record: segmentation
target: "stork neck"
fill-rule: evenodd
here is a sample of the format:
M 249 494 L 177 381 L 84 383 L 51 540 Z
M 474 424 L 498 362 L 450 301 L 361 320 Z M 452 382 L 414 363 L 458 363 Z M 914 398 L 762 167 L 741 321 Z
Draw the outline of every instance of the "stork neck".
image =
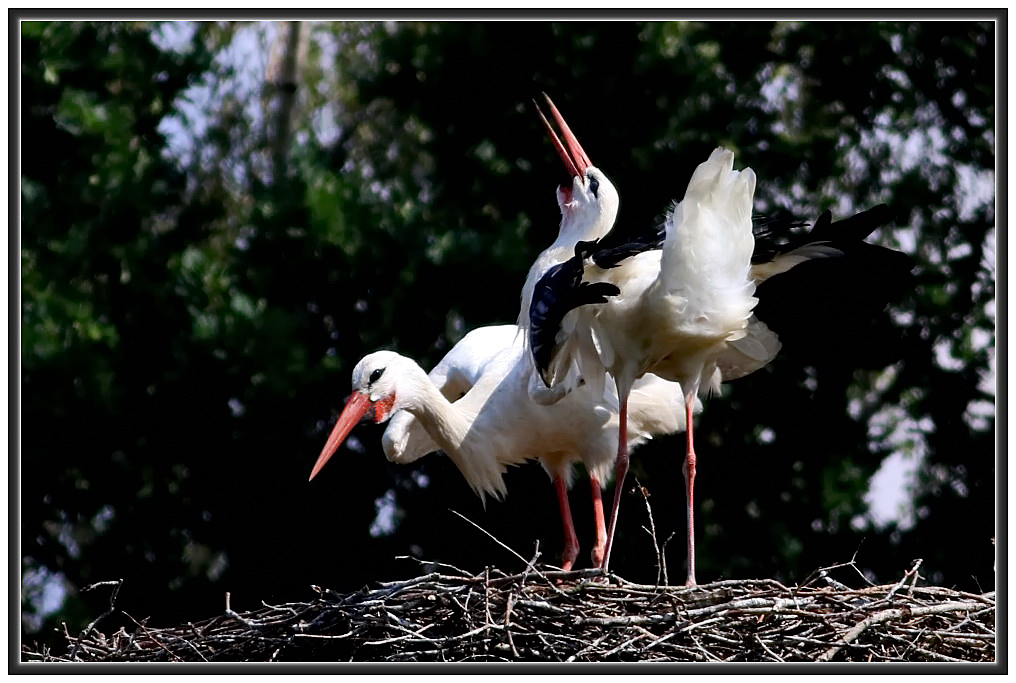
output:
M 562 223 L 557 237 L 551 247 L 573 249 L 576 243 L 581 240 L 585 241 L 599 239 L 609 230 L 609 225 L 605 226 L 601 216 L 597 216 L 593 221 L 588 218 L 584 220 L 569 220 Z
M 473 423 L 477 415 L 463 406 L 462 402 L 450 403 L 424 373 L 420 370 L 412 396 L 405 407 L 422 423 L 425 430 L 441 450 L 445 452 L 475 492 L 484 500 L 487 494 L 500 498 L 506 493 L 501 474 L 503 470 L 492 444 L 477 438 Z
M 420 376 L 415 383 L 413 397 L 407 410 L 418 418 L 430 437 L 447 453 L 460 451 L 470 427 L 470 420 L 440 392 L 430 379 L 421 371 Z

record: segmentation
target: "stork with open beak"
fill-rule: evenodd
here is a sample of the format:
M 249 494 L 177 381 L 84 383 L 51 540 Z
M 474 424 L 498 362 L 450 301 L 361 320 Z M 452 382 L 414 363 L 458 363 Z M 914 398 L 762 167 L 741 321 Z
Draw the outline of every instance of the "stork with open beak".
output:
M 536 108 L 548 136 L 563 164 L 568 180 L 557 188 L 556 194 L 561 216 L 558 235 L 552 244 L 542 251 L 529 269 L 522 291 L 518 326 L 523 329 L 529 328 L 529 311 L 535 286 L 548 269 L 571 258 L 576 244 L 581 241 L 600 240 L 612 229 L 617 216 L 620 203 L 618 192 L 613 184 L 601 170 L 594 166 L 558 109 L 548 96 L 544 94 L 552 117 L 562 132 L 560 138 L 537 103 Z
M 618 194 L 610 180 L 595 167 L 550 98 L 546 98 L 553 118 L 561 130 L 562 141 L 543 112 L 536 108 L 568 174 L 568 182 L 556 191 L 562 218 L 557 239 L 535 259 L 522 290 L 520 321 L 527 328 L 529 303 L 536 281 L 552 266 L 571 257 L 576 241 L 600 239 L 612 229 L 619 206 Z M 549 438 L 543 451 L 535 451 L 553 481 L 564 528 L 565 547 L 562 553 L 562 567 L 570 569 L 578 553 L 578 539 L 574 528 L 568 496 L 574 461 L 581 459 L 588 473 L 596 535 L 592 551 L 593 564 L 600 565 L 606 552 L 607 530 L 601 491 L 613 472 L 614 446 L 605 449 L 599 440 L 578 451 L 559 448 L 557 442 L 569 440 Z M 516 335 L 524 347 L 529 337 L 513 324 L 477 328 L 467 333 L 429 375 L 435 387 L 450 401 L 469 391 L 485 377 L 504 369 L 501 356 L 512 353 Z M 629 398 L 629 420 L 624 431 L 632 436 L 627 446 L 633 447 L 651 436 L 677 432 L 685 428 L 679 401 L 679 387 L 649 374 L 636 381 Z M 529 396 L 539 402 L 555 402 L 542 417 L 561 417 L 561 429 L 567 432 L 574 423 L 569 411 L 609 412 L 616 421 L 617 397 L 614 387 L 604 382 L 604 373 L 588 383 L 575 378 L 566 390 L 544 393 L 526 352 L 522 354 L 522 367 L 509 370 L 527 382 Z M 435 427 L 411 411 L 396 412 L 381 440 L 386 456 L 392 461 L 407 462 L 444 447 L 431 437 Z M 459 449 L 450 454 L 470 485 L 482 495 L 495 492 L 487 466 L 479 470 L 488 474 L 481 478 L 466 451 Z M 496 388 L 491 412 L 524 414 L 532 405 L 509 407 L 511 399 L 498 398 L 508 394 Z M 507 444 L 505 450 L 515 453 L 523 451 L 522 444 L 511 444 L 518 437 L 506 432 L 497 437 Z M 319 470 L 338 444 L 330 438 L 315 473 Z M 573 395 L 560 406 L 558 400 L 574 391 Z M 517 460 L 502 457 L 502 464 L 514 464 Z
M 589 475 L 596 528 L 593 561 L 597 566 L 603 562 L 607 537 L 602 501 L 602 488 L 611 476 L 617 432 L 617 400 L 614 388 L 602 380 L 574 384 L 549 396 L 539 394 L 541 385 L 526 349 L 528 337 L 518 326 L 481 327 L 467 334 L 429 374 L 429 384 L 422 381 L 413 362 L 400 356 L 384 373 L 397 375 L 402 397 L 426 391 L 426 396 L 407 403 L 405 411 L 381 396 L 373 403 L 351 398 L 313 470 L 313 478 L 340 445 L 360 415 L 382 420 L 394 415 L 381 441 L 388 459 L 405 464 L 435 450 L 445 450 L 479 496 L 505 494 L 498 472 L 529 457 L 537 457 L 554 482 L 564 529 L 565 546 L 561 565 L 568 570 L 577 558 L 578 544 L 568 499 L 573 463 L 581 459 Z M 539 114 L 570 178 L 556 193 L 562 216 L 557 240 L 536 259 L 523 289 L 521 322 L 528 327 L 529 300 L 537 280 L 548 268 L 571 257 L 576 241 L 600 238 L 609 231 L 617 214 L 618 194 L 608 179 L 593 165 L 553 103 L 547 98 L 551 113 L 562 132 L 563 144 L 545 116 Z M 630 449 L 654 435 L 677 432 L 685 427 L 676 386 L 649 374 L 636 382 L 629 398 L 629 417 L 625 429 Z M 472 438 L 458 442 L 446 429 L 457 421 L 439 417 L 443 412 L 483 426 L 467 431 L 488 434 L 492 448 L 482 450 Z M 362 369 L 354 372 L 354 384 L 362 395 L 370 385 L 370 373 Z M 370 355 L 357 368 L 379 362 L 377 354 Z M 530 398 L 555 403 L 546 409 L 534 405 Z M 546 426 L 546 435 L 539 437 L 533 426 Z M 426 399 L 428 411 L 418 404 Z
M 554 384 L 553 367 L 570 364 L 574 350 L 567 344 L 576 331 L 596 336 L 599 358 L 577 357 L 583 376 L 605 370 L 615 379 L 623 417 L 627 387 L 646 371 L 679 382 L 683 386 L 688 428 L 684 467 L 688 528 L 688 585 L 695 585 L 694 484 L 696 465 L 691 407 L 696 394 L 717 391 L 721 382 L 748 375 L 769 363 L 782 346 L 777 334 L 755 315 L 758 298 L 764 298 L 766 319 L 800 319 L 799 327 L 809 325 L 813 313 L 786 300 L 786 289 L 765 289 L 768 282 L 782 280 L 804 263 L 844 262 L 865 276 L 898 283 L 909 275 L 912 263 L 904 254 L 863 242 L 868 235 L 891 216 L 883 205 L 834 224 L 826 211 L 805 239 L 790 240 L 781 246 L 773 238 L 772 224 L 752 223 L 751 209 L 755 178 L 751 170 L 733 171 L 733 153 L 719 148 L 694 172 L 684 198 L 667 217 L 663 230 L 628 245 L 605 249 L 594 243 L 577 244 L 573 258 L 549 270 L 535 287 L 530 330 L 531 353 L 545 383 Z M 569 292 L 598 285 L 609 301 L 601 305 L 587 305 Z M 884 309 L 896 287 L 891 285 L 882 295 L 868 292 L 863 301 L 866 310 Z M 618 443 L 616 477 L 619 491 L 629 464 L 623 438 Z M 619 497 L 615 495 L 603 568 L 607 568 L 617 520 Z M 838 301 L 827 301 L 827 309 L 834 310 Z

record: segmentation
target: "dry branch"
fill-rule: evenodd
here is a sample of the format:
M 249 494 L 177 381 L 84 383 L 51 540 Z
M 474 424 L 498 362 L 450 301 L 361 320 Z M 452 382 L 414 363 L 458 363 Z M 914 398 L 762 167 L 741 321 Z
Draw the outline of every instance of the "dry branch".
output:
M 97 629 L 102 616 L 76 637 L 65 630 L 67 655 L 23 650 L 23 661 L 578 661 L 934 661 L 993 662 L 995 658 L 995 593 L 970 594 L 939 587 L 917 586 L 917 564 L 893 585 L 854 588 L 828 580 L 828 569 L 815 573 L 815 582 L 790 588 L 772 580 L 721 581 L 692 588 L 636 585 L 613 576 L 605 579 L 594 570 L 554 572 L 535 564 L 535 557 L 521 574 L 508 575 L 492 567 L 475 576 L 451 566 L 427 564 L 440 570 L 346 595 L 313 586 L 317 596 L 310 601 L 268 606 L 242 614 L 228 608 L 216 618 L 172 628 L 156 628 L 127 616 L 138 629 L 106 636 Z

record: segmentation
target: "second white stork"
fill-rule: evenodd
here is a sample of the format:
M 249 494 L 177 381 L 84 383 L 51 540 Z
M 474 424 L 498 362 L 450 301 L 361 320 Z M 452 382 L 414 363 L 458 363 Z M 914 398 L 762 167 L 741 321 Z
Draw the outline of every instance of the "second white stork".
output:
M 564 525 L 565 547 L 562 553 L 562 567 L 569 570 L 577 557 L 578 545 L 567 497 L 573 463 L 581 460 L 588 469 L 596 503 L 601 483 L 609 478 L 618 433 L 618 405 L 611 386 L 610 394 L 597 397 L 581 386 L 550 407 L 535 404 L 527 395 L 532 368 L 523 336 L 514 335 L 510 344 L 475 365 L 476 377 L 460 376 L 459 380 L 475 380 L 463 396 L 452 402 L 414 361 L 391 351 L 379 351 L 366 356 L 353 368 L 353 390 L 311 473 L 312 480 L 328 462 L 356 424 L 366 417 L 380 423 L 405 410 L 416 422 L 405 424 L 384 440 L 386 455 L 395 462 L 407 462 L 438 448 L 447 454 L 481 500 L 488 495 L 501 500 L 507 493 L 503 478 L 506 467 L 538 458 L 554 480 Z M 632 416 L 624 430 L 630 448 L 655 434 L 676 432 L 683 428 L 683 415 L 674 399 L 672 385 L 656 378 L 645 378 L 634 388 Z M 597 543 L 592 555 L 599 565 L 607 543 L 602 507 L 597 519 Z M 419 428 L 425 430 L 429 442 L 414 432 Z

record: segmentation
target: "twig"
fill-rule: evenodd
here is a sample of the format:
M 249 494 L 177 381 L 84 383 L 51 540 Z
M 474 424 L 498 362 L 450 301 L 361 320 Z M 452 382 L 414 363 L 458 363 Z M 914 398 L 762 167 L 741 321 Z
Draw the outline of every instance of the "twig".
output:
M 783 662 L 786 661 L 777 654 L 771 650 L 764 640 L 755 634 L 754 639 L 766 653 L 776 661 Z
M 81 592 L 89 591 L 101 586 L 114 585 L 109 601 L 109 609 L 94 620 L 85 628 L 75 643 L 69 654 L 69 659 L 76 660 L 78 650 L 80 643 L 92 633 L 98 623 L 115 612 L 115 603 L 119 590 L 123 583 L 123 579 L 119 579 L 114 581 L 105 581 L 92 584 L 81 589 Z
M 660 585 L 661 574 L 663 579 L 663 585 L 670 584 L 667 577 L 666 564 L 661 547 L 657 541 L 654 519 L 648 499 L 649 495 L 648 491 L 641 483 L 636 476 L 635 479 L 636 486 L 644 500 L 647 512 L 650 528 L 646 530 L 645 526 L 641 527 L 650 534 L 657 561 L 657 571 L 656 584 Z
M 819 656 L 816 661 L 830 661 L 845 645 L 849 645 L 869 627 L 893 619 L 903 619 L 909 616 L 921 616 L 944 613 L 960 610 L 966 610 L 977 607 L 972 603 L 957 603 L 956 602 L 924 607 L 886 609 L 870 616 L 863 620 L 848 631 L 841 638 L 842 642 L 834 646 Z
M 515 593 L 510 591 L 505 610 L 504 625 L 507 638 L 512 652 L 515 658 L 518 659 L 519 654 L 514 642 L 511 631 L 511 618 L 512 610 L 515 600 Z
M 904 573 L 903 577 L 901 579 L 888 593 L 885 599 L 891 602 L 895 593 L 902 589 L 908 578 L 913 577 L 913 581 L 911 584 L 911 595 L 917 578 L 919 578 L 918 569 L 923 560 L 921 559 L 916 559 L 911 569 Z
M 164 644 L 156 637 L 150 631 L 145 624 L 140 623 L 129 614 L 124 613 L 128 618 L 138 626 L 150 640 L 170 655 L 175 661 L 184 661 L 180 657 L 175 654 Z M 202 660 L 207 662 L 207 659 L 201 654 L 200 650 L 186 639 L 181 638 Z
M 502 547 L 510 552 L 521 561 L 525 564 L 528 562 L 518 553 L 495 537 L 489 532 L 484 529 L 474 522 L 455 510 L 450 510 L 450 511 L 478 529 Z

